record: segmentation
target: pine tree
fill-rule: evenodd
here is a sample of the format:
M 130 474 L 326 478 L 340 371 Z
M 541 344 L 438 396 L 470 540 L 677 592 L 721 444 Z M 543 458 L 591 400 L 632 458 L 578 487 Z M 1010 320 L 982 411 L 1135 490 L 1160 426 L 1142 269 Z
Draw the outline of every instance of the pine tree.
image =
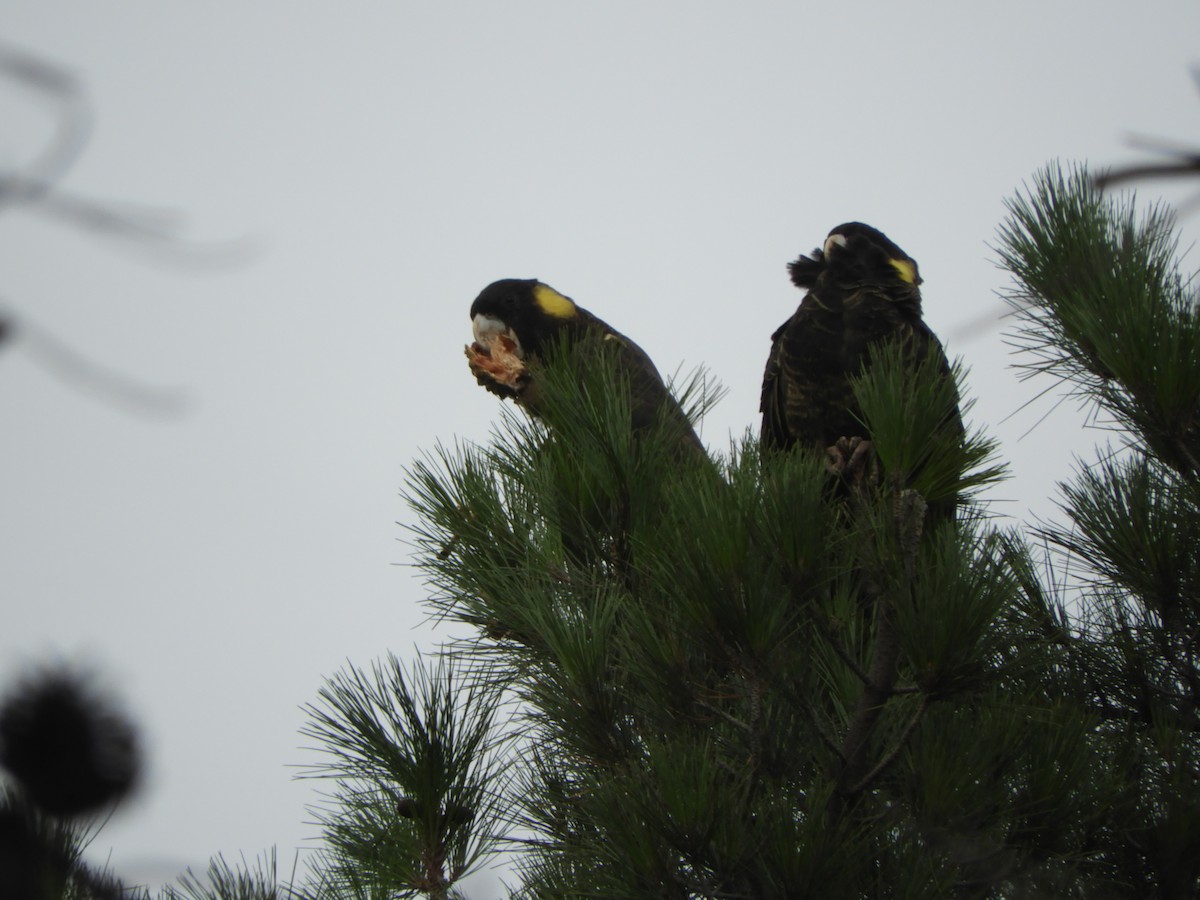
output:
M 1000 885 L 1049 885 L 1055 892 L 1073 877 L 1071 836 L 1078 811 L 1063 799 L 1078 788 L 1057 774 L 1086 767 L 1085 724 L 1046 687 L 1043 617 L 1027 614 L 1021 580 L 1012 569 L 1020 547 L 967 505 L 957 521 L 924 526 L 927 504 L 969 494 L 1000 476 L 985 439 L 939 440 L 938 431 L 958 393 L 929 366 L 905 372 L 901 355 L 886 346 L 856 388 L 880 456 L 880 477 L 849 494 L 835 489 L 815 452 L 764 459 L 748 439 L 719 468 L 680 463 L 668 428 L 633 434 L 620 373 L 602 364 L 583 372 L 565 365 L 541 370 L 545 423 L 509 415 L 491 446 L 445 448 L 413 467 L 409 498 L 419 513 L 418 542 L 438 613 L 473 625 L 479 637 L 454 651 L 476 693 L 458 708 L 465 721 L 480 721 L 479 703 L 506 708 L 506 740 L 479 739 L 511 779 L 489 788 L 489 824 L 520 847 L 521 897 L 983 896 Z M 440 775 L 422 808 L 443 831 L 427 828 L 409 860 L 437 858 L 448 842 L 477 826 L 470 814 L 450 826 L 451 786 L 481 798 L 477 782 Z M 334 749 L 346 742 L 342 725 L 364 718 L 345 694 L 320 726 Z M 413 862 L 379 896 L 432 893 Z M 420 778 L 395 779 L 385 806 L 422 789 Z M 359 696 L 386 702 L 360 681 Z
M 83 851 L 108 815 L 127 798 L 140 776 L 141 761 L 139 733 L 116 702 L 96 684 L 95 674 L 57 663 L 32 670 L 8 688 L 0 702 L 0 896 L 8 900 L 111 900 L 136 896 L 107 871 L 93 867 L 83 859 Z
M 1011 202 L 999 253 L 1013 276 L 1023 366 L 1091 403 L 1116 440 L 1062 489 L 1063 523 L 1005 530 L 970 498 L 1003 474 L 985 437 L 946 441 L 937 431 L 959 391 L 923 366 L 911 372 L 888 346 L 856 389 L 879 456 L 879 475 L 848 490 L 835 484 L 815 452 L 763 458 L 748 438 L 712 467 L 679 459 L 669 424 L 633 434 L 621 373 L 605 363 L 541 369 L 544 422 L 506 414 L 491 444 L 444 446 L 412 467 L 408 496 L 418 515 L 416 543 L 436 614 L 469 625 L 476 636 L 446 649 L 446 660 L 352 670 L 329 680 L 307 730 L 327 751 L 336 789 L 320 814 L 328 840 L 308 883 L 289 886 L 287 896 L 334 898 L 456 897 L 461 878 L 499 853 L 517 860 L 516 897 L 676 898 L 1191 897 L 1200 893 L 1198 590 L 1200 582 L 1200 347 L 1193 286 L 1179 274 L 1169 216 L 1101 195 L 1084 173 L 1049 168 Z M 230 871 L 203 897 L 285 897 L 264 883 L 259 893 L 236 893 Z M 958 521 L 929 519 L 927 507 L 959 499 Z M 684 393 L 695 414 L 707 400 L 696 381 Z
M 1041 536 L 1076 583 L 1060 638 L 1066 697 L 1093 721 L 1087 737 L 1105 768 L 1095 772 L 1111 782 L 1103 825 L 1090 852 L 1115 883 L 1132 896 L 1193 897 L 1200 894 L 1200 537 L 1200 323 L 1194 282 L 1180 273 L 1171 213 L 1159 205 L 1139 213 L 1132 200 L 1113 200 L 1097 192 L 1083 169 L 1066 174 L 1054 166 L 1040 174 L 1031 190 L 1010 204 L 1011 215 L 1002 233 L 1002 259 L 1019 284 L 1012 298 L 1023 318 L 1019 339 L 1029 372 L 1048 372 L 1092 408 L 1096 422 L 1111 430 L 1112 444 L 1062 488 L 1065 523 L 1044 526 Z

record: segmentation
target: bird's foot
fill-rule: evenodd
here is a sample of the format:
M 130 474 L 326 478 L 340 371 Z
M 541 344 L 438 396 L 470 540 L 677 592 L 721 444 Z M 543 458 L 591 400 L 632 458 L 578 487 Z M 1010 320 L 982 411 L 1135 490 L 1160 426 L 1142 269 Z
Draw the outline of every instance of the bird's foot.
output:
M 878 483 L 880 476 L 879 462 L 874 450 L 873 443 L 865 438 L 856 436 L 839 438 L 837 442 L 826 449 L 827 463 L 828 470 L 854 486 Z

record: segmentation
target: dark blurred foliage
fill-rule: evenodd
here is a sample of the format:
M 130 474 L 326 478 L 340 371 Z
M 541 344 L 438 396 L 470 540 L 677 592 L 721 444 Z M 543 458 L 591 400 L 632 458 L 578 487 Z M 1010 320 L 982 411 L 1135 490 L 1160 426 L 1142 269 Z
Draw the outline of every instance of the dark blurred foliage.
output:
M 0 765 L 14 777 L 30 802 L 50 814 L 65 816 L 84 814 L 120 800 L 132 789 L 139 771 L 140 756 L 134 727 L 106 698 L 88 687 L 83 675 L 67 669 L 46 669 L 24 680 L 0 708 Z
M 0 896 L 6 900 L 42 900 L 132 897 L 115 878 L 91 868 L 80 857 L 93 823 L 85 816 L 116 808 L 137 782 L 141 766 L 136 730 L 110 699 L 96 688 L 84 674 L 61 666 L 42 669 L 23 678 L 0 705 L 0 766 L 10 785 L 0 796 Z

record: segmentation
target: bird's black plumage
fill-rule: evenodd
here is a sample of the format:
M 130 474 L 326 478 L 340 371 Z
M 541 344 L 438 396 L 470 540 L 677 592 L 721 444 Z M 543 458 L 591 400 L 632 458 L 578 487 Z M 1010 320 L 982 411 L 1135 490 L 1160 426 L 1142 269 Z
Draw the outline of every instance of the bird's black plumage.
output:
M 915 261 L 878 230 L 856 221 L 833 228 L 822 247 L 789 264 L 792 283 L 807 292 L 796 311 L 774 334 L 764 376 L 760 408 L 763 415 L 760 443 L 765 451 L 778 451 L 804 444 L 824 451 L 844 438 L 870 440 L 851 383 L 869 363 L 871 346 L 882 341 L 899 341 L 914 367 L 933 353 L 939 371 L 950 379 L 951 369 L 938 340 L 922 319 L 919 269 Z M 956 408 L 948 426 L 962 432 L 961 419 Z
M 636 433 L 662 419 L 679 428 L 686 451 L 704 453 L 703 446 L 679 404 L 670 393 L 651 359 L 638 345 L 564 295 L 535 279 L 502 279 L 487 286 L 474 301 L 470 310 L 476 342 L 468 351 L 477 380 L 491 392 L 517 400 L 534 415 L 539 415 L 540 398 L 535 377 L 527 370 L 510 378 L 498 377 L 486 356 L 488 347 L 496 347 L 499 337 L 523 363 L 537 364 L 560 352 L 574 353 L 581 361 L 597 360 L 601 351 L 615 353 L 619 369 L 630 392 L 631 427 Z

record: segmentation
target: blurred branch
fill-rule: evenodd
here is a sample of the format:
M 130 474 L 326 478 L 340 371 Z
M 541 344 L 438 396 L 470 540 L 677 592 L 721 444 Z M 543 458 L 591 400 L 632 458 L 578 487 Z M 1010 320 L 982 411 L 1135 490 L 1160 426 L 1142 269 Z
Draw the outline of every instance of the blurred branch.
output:
M 259 242 L 248 236 L 211 240 L 201 240 L 187 235 L 187 218 L 176 211 L 160 207 L 91 198 L 56 187 L 43 193 L 37 203 L 29 207 L 30 211 L 61 220 L 73 227 L 95 233 L 102 237 L 125 241 L 131 247 L 151 251 L 159 258 L 168 257 L 174 263 L 232 265 L 252 260 L 259 255 Z
M 62 220 L 73 228 L 124 241 L 127 246 L 151 250 L 157 256 L 169 255 L 174 262 L 230 264 L 244 260 L 256 254 L 256 247 L 245 238 L 217 241 L 195 241 L 184 234 L 186 219 L 173 210 L 92 198 L 62 189 L 60 183 L 84 151 L 93 131 L 93 106 L 79 79 L 70 71 L 11 45 L 0 44 L 0 78 L 33 95 L 39 102 L 49 105 L 54 115 L 53 131 L 48 141 L 29 162 L 0 173 L 0 212 L 18 208 Z M 0 345 L 17 338 L 55 375 L 102 398 L 139 412 L 156 414 L 181 412 L 185 404 L 180 392 L 147 386 L 92 361 L 49 332 L 10 309 L 0 309 Z
M 1102 190 L 1124 182 L 1151 177 L 1167 177 L 1200 175 L 1200 154 L 1182 157 L 1172 162 L 1142 164 L 1104 172 L 1094 177 L 1093 184 Z
M 73 74 L 14 47 L 0 45 L 0 74 L 32 92 L 56 109 L 55 132 L 48 144 L 27 165 L 9 172 L 0 172 L 0 207 L 20 207 L 67 221 L 70 225 L 110 236 L 155 245 L 167 250 L 182 251 L 187 258 L 199 252 L 209 259 L 214 252 L 228 262 L 254 253 L 253 243 L 243 238 L 215 241 L 197 241 L 184 235 L 186 219 L 174 210 L 92 198 L 64 190 L 59 183 L 82 154 L 93 132 L 94 114 L 91 101 Z
M 1193 177 L 1200 174 L 1200 149 L 1166 139 L 1134 134 L 1128 140 L 1132 146 L 1169 158 L 1162 162 L 1148 162 L 1102 172 L 1093 177 L 1093 185 L 1101 190 L 1131 181 L 1149 178 Z M 1200 89 L 1200 68 L 1193 70 L 1192 75 L 1198 89 Z M 1193 197 L 1183 205 L 1189 209 L 1197 198 Z
M 145 414 L 167 415 L 181 413 L 187 408 L 188 399 L 181 389 L 149 386 L 100 363 L 92 361 L 46 329 L 34 324 L 26 315 L 17 318 L 15 314 L 0 307 L 0 347 L 5 341 L 22 342 L 27 350 L 53 375 L 79 389 L 97 394 L 103 399 Z
M 23 169 L 0 175 L 0 209 L 5 205 L 29 205 L 37 202 L 47 195 L 57 181 L 63 177 L 81 155 L 90 137 L 93 124 L 93 111 L 89 100 L 73 74 L 12 46 L 0 45 L 0 74 L 34 92 L 57 108 L 55 135 L 47 146 Z

